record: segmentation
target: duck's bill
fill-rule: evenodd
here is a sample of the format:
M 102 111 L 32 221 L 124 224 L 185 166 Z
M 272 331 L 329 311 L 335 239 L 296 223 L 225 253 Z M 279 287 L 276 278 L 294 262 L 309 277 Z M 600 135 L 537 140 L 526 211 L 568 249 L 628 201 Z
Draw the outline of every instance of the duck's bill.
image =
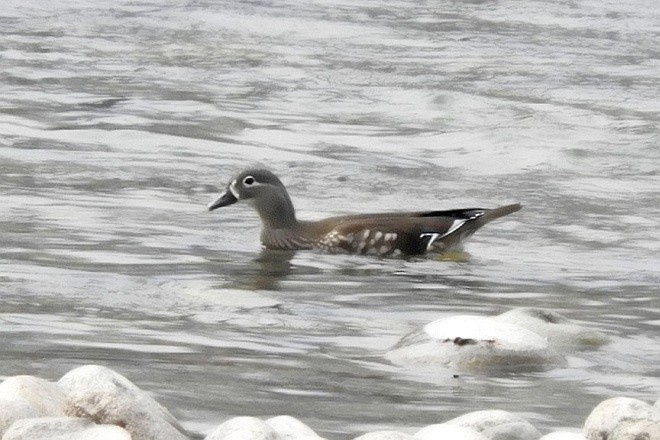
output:
M 239 200 L 229 191 L 224 191 L 219 197 L 219 198 L 209 204 L 207 207 L 209 211 L 236 203 Z

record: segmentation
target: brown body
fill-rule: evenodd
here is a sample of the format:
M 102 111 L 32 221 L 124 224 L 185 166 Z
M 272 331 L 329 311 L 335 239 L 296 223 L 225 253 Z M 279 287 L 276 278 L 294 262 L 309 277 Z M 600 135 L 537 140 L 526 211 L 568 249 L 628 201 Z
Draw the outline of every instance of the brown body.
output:
M 334 217 L 312 222 L 301 221 L 292 229 L 264 229 L 261 236 L 262 244 L 268 249 L 320 249 L 325 251 L 388 256 L 393 255 L 419 255 L 424 253 L 460 249 L 463 243 L 478 229 L 490 221 L 522 209 L 520 204 L 514 204 L 492 209 L 473 209 L 427 212 L 369 214 Z

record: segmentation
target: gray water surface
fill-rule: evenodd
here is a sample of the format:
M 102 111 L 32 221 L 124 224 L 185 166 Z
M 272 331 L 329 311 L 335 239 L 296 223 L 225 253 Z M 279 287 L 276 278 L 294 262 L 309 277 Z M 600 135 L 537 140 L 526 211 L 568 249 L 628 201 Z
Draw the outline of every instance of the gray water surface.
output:
M 660 209 L 660 6 L 653 0 L 609 1 L 303 1 L 59 1 L 9 0 L 0 9 L 0 375 L 32 374 L 54 380 L 75 366 L 96 362 L 118 370 L 165 405 L 193 432 L 206 432 L 233 415 L 294 415 L 328 438 L 348 438 L 374 429 L 414 430 L 474 410 L 497 408 L 521 413 L 543 432 L 581 425 L 592 408 L 607 397 L 624 395 L 654 402 L 660 394 Z M 204 207 L 236 172 L 253 165 L 268 166 L 285 181 L 301 218 L 394 210 L 446 209 L 522 202 L 525 209 L 478 232 L 467 247 L 468 261 L 394 260 L 300 252 L 290 256 L 260 254 L 258 218 L 247 205 L 237 205 L 209 214 Z M 566 363 L 535 371 L 462 373 L 458 379 L 443 372 L 393 366 L 380 356 L 402 336 L 434 319 L 460 313 L 490 315 L 525 306 L 549 308 L 612 336 L 612 343 L 600 349 L 566 353 Z

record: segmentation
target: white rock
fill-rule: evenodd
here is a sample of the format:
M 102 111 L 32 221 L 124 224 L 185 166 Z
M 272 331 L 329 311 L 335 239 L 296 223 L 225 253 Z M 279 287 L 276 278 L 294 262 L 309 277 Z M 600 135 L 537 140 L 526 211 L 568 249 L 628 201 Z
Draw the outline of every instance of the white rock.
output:
M 364 434 L 360 436 L 355 438 L 354 440 L 413 440 L 416 438 L 408 434 L 402 433 L 397 431 L 387 430 L 380 431 L 376 431 Z
M 616 397 L 604 401 L 597 405 L 588 417 L 585 423 L 583 430 L 584 435 L 587 440 L 600 440 L 604 439 L 613 440 L 613 435 L 617 429 L 621 429 L 620 425 L 639 421 L 656 422 L 660 422 L 660 411 L 647 403 L 637 399 L 624 397 Z M 653 430 L 653 424 L 649 424 L 648 428 Z M 626 427 L 627 432 L 634 428 Z M 644 424 L 639 426 L 640 429 Z
M 536 308 L 517 308 L 506 312 L 496 317 L 499 321 L 508 322 L 523 327 L 547 339 L 552 346 L 599 346 L 609 342 L 608 336 L 599 331 L 576 324 L 562 315 L 553 311 Z
M 169 412 L 152 398 L 122 375 L 108 368 L 95 365 L 87 365 L 73 370 L 62 377 L 58 383 L 66 392 L 69 403 L 67 410 L 67 415 L 78 417 L 90 418 L 98 423 L 122 426 L 131 434 L 133 440 L 184 440 L 188 437 L 183 435 L 179 424 Z
M 509 412 L 500 410 L 483 410 L 469 413 L 450 420 L 446 424 L 459 426 L 472 429 L 483 434 L 491 440 L 538 440 L 541 436 L 540 432 L 526 420 L 521 417 Z
M 20 396 L 12 395 L 7 396 L 0 394 L 0 438 L 9 427 L 18 420 L 39 417 L 39 413 L 30 403 Z
M 31 406 L 37 410 L 40 416 L 45 417 L 64 417 L 67 405 L 66 396 L 62 388 L 58 384 L 47 381 L 38 377 L 23 375 L 8 378 L 0 384 L 0 395 L 14 395 L 19 396 L 26 400 Z
M 125 430 L 120 427 L 111 425 L 96 425 L 92 421 L 85 419 L 64 417 L 60 418 L 46 417 L 42 418 L 23 419 L 14 423 L 1 439 L 6 440 L 123 440 L 131 440 L 130 434 Z
M 405 337 L 390 350 L 385 356 L 395 364 L 424 364 L 453 366 L 465 368 L 516 365 L 539 365 L 554 358 L 545 339 L 535 333 L 516 325 L 487 317 L 458 315 L 434 321 L 428 324 L 421 330 Z
M 281 415 L 266 420 L 265 423 L 275 430 L 278 435 L 280 440 L 305 440 L 322 439 L 311 428 L 296 418 L 286 415 Z
M 612 432 L 609 438 L 612 440 L 638 440 L 642 439 L 647 440 L 660 440 L 660 421 L 656 420 L 638 420 L 634 421 L 624 421 L 618 424 Z
M 270 426 L 257 417 L 236 417 L 228 420 L 220 425 L 210 434 L 204 440 L 280 440 L 277 432 Z
M 539 440 L 585 440 L 584 436 L 580 433 L 565 431 L 557 431 L 545 435 Z
M 427 426 L 418 431 L 414 436 L 417 440 L 441 440 L 445 439 L 450 440 L 488 440 L 488 437 L 470 428 L 445 424 L 436 424 Z

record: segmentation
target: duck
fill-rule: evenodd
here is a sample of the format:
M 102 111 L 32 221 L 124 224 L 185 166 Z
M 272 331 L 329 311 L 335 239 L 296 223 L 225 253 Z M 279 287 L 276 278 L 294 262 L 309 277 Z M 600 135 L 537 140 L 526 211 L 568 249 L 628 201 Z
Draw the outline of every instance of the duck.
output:
M 491 209 L 475 208 L 429 211 L 372 213 L 336 216 L 314 221 L 299 220 L 288 192 L 280 179 L 272 172 L 266 169 L 249 169 L 241 172 L 229 181 L 224 191 L 206 207 L 211 211 L 245 201 L 250 202 L 259 215 L 262 227 L 260 237 L 263 248 L 271 250 L 317 250 L 334 253 L 342 253 L 388 257 L 406 257 L 460 250 L 465 242 L 480 228 L 491 221 L 519 211 L 523 207 L 519 202 Z

